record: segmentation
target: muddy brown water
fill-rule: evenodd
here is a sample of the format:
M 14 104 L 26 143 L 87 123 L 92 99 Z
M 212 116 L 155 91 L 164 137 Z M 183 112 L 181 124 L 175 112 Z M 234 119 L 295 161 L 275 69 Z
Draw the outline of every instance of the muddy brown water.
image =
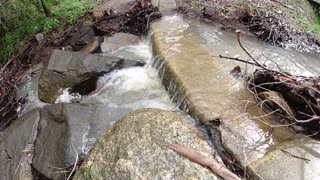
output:
M 163 71 L 169 71 L 169 75 L 179 87 L 184 97 L 191 105 L 191 110 L 182 108 L 185 112 L 190 110 L 192 115 L 198 117 L 204 124 L 216 117 L 222 117 L 223 123 L 221 130 L 225 148 L 229 149 L 238 155 L 243 164 L 248 164 L 262 157 L 268 150 L 293 136 L 291 132 L 280 124 L 276 124 L 271 117 L 264 113 L 257 105 L 255 101 L 244 85 L 244 80 L 240 78 L 234 78 L 229 73 L 235 66 L 239 65 L 243 72 L 252 73 L 255 68 L 235 61 L 217 58 L 220 55 L 248 59 L 248 57 L 238 44 L 235 33 L 230 32 L 226 32 L 192 19 L 184 19 L 178 16 L 173 16 L 169 17 L 165 17 L 151 26 L 154 34 L 156 54 L 160 54 L 168 66 Z M 293 74 L 309 76 L 316 75 L 320 72 L 320 68 L 319 54 L 302 53 L 291 49 L 284 49 L 266 44 L 253 37 L 243 35 L 241 39 L 244 45 L 254 57 L 263 63 L 271 67 L 276 67 L 275 62 L 284 70 Z M 171 89 L 171 93 L 175 91 Z

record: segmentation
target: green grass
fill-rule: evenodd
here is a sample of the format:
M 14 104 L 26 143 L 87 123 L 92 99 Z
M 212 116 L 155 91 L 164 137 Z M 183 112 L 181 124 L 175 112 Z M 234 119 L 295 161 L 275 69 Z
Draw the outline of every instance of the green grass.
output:
M 76 18 L 83 14 L 86 11 L 93 8 L 97 1 L 93 0 L 66 0 L 62 1 L 54 0 L 47 0 L 51 8 L 52 13 L 52 17 L 46 17 L 44 13 L 39 11 L 36 7 L 25 8 L 29 10 L 25 15 L 20 17 L 12 18 L 14 22 L 11 22 L 12 26 L 10 28 L 0 39 L 0 63 L 4 61 L 14 52 L 18 49 L 31 38 L 35 36 L 36 33 L 41 32 L 47 34 L 51 32 L 56 29 L 61 29 L 65 26 L 74 22 Z M 22 12 L 25 9 L 21 9 Z M 8 7 L 9 9 L 13 7 Z M 20 6 L 23 7 L 23 5 Z
M 315 24 L 309 24 L 307 27 L 307 29 L 312 31 L 317 37 L 318 38 L 320 39 L 320 13 L 315 10 L 315 13 L 317 17 L 317 20 Z
M 91 166 L 86 167 L 85 172 L 85 179 L 88 180 L 92 180 L 92 178 L 91 169 L 93 164 L 89 165 Z

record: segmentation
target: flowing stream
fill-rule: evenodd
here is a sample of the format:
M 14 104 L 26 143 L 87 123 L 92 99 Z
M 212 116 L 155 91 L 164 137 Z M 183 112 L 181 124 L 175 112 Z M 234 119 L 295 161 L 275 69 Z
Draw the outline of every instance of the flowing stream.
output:
M 152 56 L 152 48 L 149 36 L 137 44 L 123 47 L 105 55 L 111 55 L 126 58 L 126 57 L 146 63 L 144 67 L 133 67 L 114 71 L 99 78 L 97 84 L 98 90 L 93 94 L 86 96 L 81 96 L 78 94 L 72 94 L 66 88 L 61 95 L 57 98 L 56 103 L 93 103 L 106 104 L 111 107 L 129 108 L 133 110 L 145 108 L 155 108 L 174 111 L 177 111 L 181 100 L 175 99 L 174 103 L 162 83 L 161 78 L 163 62 Z M 241 41 L 248 51 L 259 61 L 271 67 L 276 67 L 275 62 L 284 70 L 296 75 L 315 76 L 319 74 L 320 70 L 320 54 L 303 53 L 290 49 L 284 49 L 267 44 L 251 36 L 242 35 Z M 211 26 L 189 18 L 186 25 L 180 28 L 181 32 L 174 32 L 174 34 L 166 39 L 174 44 L 171 49 L 173 53 L 178 53 L 180 49 L 179 41 L 179 39 L 191 37 L 195 34 L 199 35 L 201 43 L 209 48 L 212 53 L 217 56 L 221 55 L 235 58 L 248 59 L 248 57 L 238 44 L 235 33 L 221 30 Z M 242 78 L 235 81 L 228 81 L 229 72 L 236 66 L 239 65 L 243 72 L 252 73 L 255 67 L 247 66 L 243 63 L 231 60 L 218 58 L 222 68 L 217 71 L 217 77 L 207 77 L 210 78 L 217 78 L 220 83 L 215 87 L 220 89 L 222 85 L 230 88 L 222 95 L 217 93 L 216 99 L 222 102 L 232 99 L 237 100 L 239 95 L 244 100 L 252 99 L 252 96 L 245 89 Z M 241 132 L 247 137 L 249 142 L 260 142 L 267 143 L 258 148 L 253 144 L 248 144 L 256 149 L 261 149 L 263 155 L 269 147 L 281 141 L 275 137 L 269 138 L 266 124 L 255 120 L 248 119 L 240 123 L 232 124 L 247 131 Z M 28 102 L 24 112 L 35 107 L 41 107 L 46 104 L 40 102 L 37 96 L 37 87 L 38 77 L 34 77 L 20 87 L 20 95 L 28 93 Z M 238 103 L 236 108 L 239 109 L 239 116 L 246 116 L 249 114 L 259 116 L 259 112 L 255 109 L 251 110 L 245 110 L 246 103 Z M 170 21 L 174 21 L 181 17 L 169 17 Z M 174 85 L 170 84 L 169 91 Z
M 137 44 L 123 47 L 118 50 L 105 54 L 124 58 L 129 57 L 142 62 L 146 63 L 146 65 L 142 67 L 132 67 L 114 71 L 99 78 L 97 82 L 98 91 L 91 95 L 87 96 L 81 96 L 78 94 L 71 94 L 66 88 L 61 95 L 57 98 L 56 103 L 68 103 L 75 102 L 95 104 L 95 103 L 106 104 L 111 107 L 119 107 L 128 108 L 135 110 L 145 108 L 156 108 L 166 110 L 177 110 L 175 104 L 171 101 L 169 96 L 157 74 L 157 70 L 151 66 L 152 56 L 149 37 Z

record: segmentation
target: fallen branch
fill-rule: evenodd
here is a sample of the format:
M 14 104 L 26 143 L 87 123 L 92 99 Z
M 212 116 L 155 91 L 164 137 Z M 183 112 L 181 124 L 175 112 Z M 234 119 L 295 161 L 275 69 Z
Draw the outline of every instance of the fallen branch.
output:
M 179 153 L 190 160 L 201 165 L 209 168 L 215 173 L 222 177 L 226 180 L 240 180 L 240 178 L 224 166 L 218 163 L 218 162 L 211 158 L 206 156 L 195 150 L 191 148 L 183 146 L 176 144 L 170 144 L 169 147 L 175 151 Z
M 215 56 L 213 57 L 217 57 L 225 59 L 234 60 L 240 62 L 241 62 L 252 65 L 256 66 L 256 64 L 248 61 L 246 60 L 245 60 L 238 58 L 229 57 L 221 55 L 217 56 Z
M 78 152 L 76 152 L 76 159 L 73 167 L 68 177 L 67 176 L 67 180 L 70 180 L 72 178 L 74 171 L 75 171 L 78 164 L 78 158 L 79 160 Z
M 287 124 L 289 128 L 293 123 L 297 128 L 293 128 L 294 131 L 312 136 L 315 138 L 319 139 L 320 137 L 318 133 L 320 130 L 320 77 L 314 77 L 294 76 L 289 73 L 283 72 L 281 70 L 277 71 L 264 66 L 256 66 L 258 67 L 253 74 L 247 77 L 247 87 L 250 93 L 252 93 L 258 103 L 265 112 L 273 112 L 272 115 L 282 118 L 282 124 Z M 243 46 L 241 47 L 245 50 Z
M 307 163 L 311 161 L 310 159 L 305 158 L 294 155 L 291 153 L 287 151 L 283 150 L 281 150 L 283 153 L 287 155 L 295 158 L 300 159 L 306 162 Z

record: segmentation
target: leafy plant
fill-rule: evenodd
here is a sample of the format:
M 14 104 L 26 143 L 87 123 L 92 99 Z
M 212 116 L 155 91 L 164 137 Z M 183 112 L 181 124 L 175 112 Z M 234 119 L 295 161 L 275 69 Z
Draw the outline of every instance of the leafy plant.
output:
M 48 33 L 54 29 L 58 24 L 58 20 L 54 18 L 46 18 L 43 24 L 43 29 L 45 33 Z
M 47 18 L 42 8 L 40 1 L 30 0 L 11 0 L 6 3 L 1 9 L 3 14 L 6 18 L 7 29 L 5 30 L 0 26 L 0 31 L 5 32 L 0 39 L 0 63 L 6 59 L 11 54 L 18 49 L 28 40 L 33 37 L 41 30 L 43 30 L 43 33 L 50 33 L 52 30 L 61 28 L 68 24 L 70 24 L 74 22 L 76 18 L 83 14 L 86 11 L 93 8 L 97 2 L 93 0 L 66 0 L 62 1 L 58 0 L 47 0 L 48 5 L 51 9 L 52 16 Z M 0 13 L 0 19 L 2 16 Z

